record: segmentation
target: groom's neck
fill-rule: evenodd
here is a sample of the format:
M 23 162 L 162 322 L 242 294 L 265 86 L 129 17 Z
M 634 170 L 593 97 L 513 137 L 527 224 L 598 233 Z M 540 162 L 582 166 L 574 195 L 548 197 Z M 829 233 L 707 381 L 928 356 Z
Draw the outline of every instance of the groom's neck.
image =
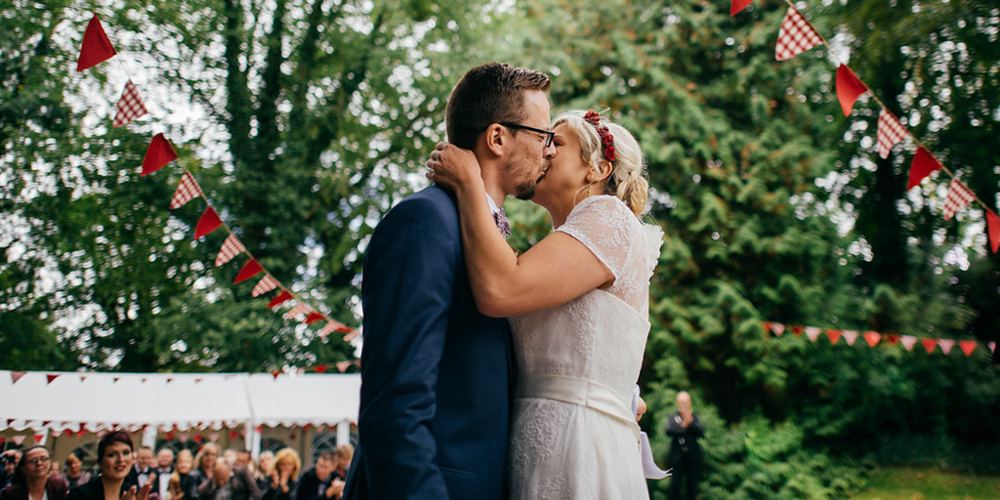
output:
M 503 204 L 508 193 L 505 190 L 502 182 L 505 171 L 504 166 L 499 162 L 483 161 L 481 158 L 481 170 L 484 186 L 487 193 L 499 207 Z

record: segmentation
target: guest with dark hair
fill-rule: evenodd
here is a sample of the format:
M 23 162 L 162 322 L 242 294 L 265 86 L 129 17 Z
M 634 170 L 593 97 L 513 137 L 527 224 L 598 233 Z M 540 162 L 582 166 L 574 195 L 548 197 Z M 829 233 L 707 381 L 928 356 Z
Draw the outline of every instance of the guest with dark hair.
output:
M 261 500 L 262 495 L 254 479 L 246 467 L 230 465 L 226 460 L 216 460 L 211 478 L 200 485 L 198 489 L 198 499 L 203 500 Z
M 65 481 L 57 477 L 49 477 L 50 464 L 51 460 L 48 449 L 39 445 L 30 447 L 23 451 L 20 459 L 14 471 L 11 485 L 0 491 L 0 500 L 65 500 L 68 488 Z
M 301 475 L 296 491 L 296 500 L 335 500 L 341 498 L 345 484 L 343 480 L 337 479 L 333 473 L 336 466 L 336 460 L 333 454 L 327 452 L 321 454 L 317 459 L 314 467 Z
M 87 483 L 72 490 L 65 500 L 149 500 L 152 483 L 148 483 L 140 488 L 136 484 L 126 481 L 134 462 L 134 449 L 131 437 L 125 431 L 114 431 L 107 434 L 98 442 L 98 463 L 101 474 Z
M 82 470 L 82 460 L 74 453 L 70 453 L 65 460 L 66 471 L 60 475 L 67 483 L 70 490 L 88 482 L 91 480 L 91 473 Z

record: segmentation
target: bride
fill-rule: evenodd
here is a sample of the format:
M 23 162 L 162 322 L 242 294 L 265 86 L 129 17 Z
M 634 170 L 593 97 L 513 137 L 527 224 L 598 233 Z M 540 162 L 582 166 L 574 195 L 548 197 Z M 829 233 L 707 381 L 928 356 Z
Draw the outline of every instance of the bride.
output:
M 554 122 L 556 154 L 538 184 L 532 201 L 548 210 L 556 230 L 522 255 L 516 255 L 503 239 L 483 198 L 485 191 L 475 153 L 440 143 L 428 162 L 430 179 L 457 194 L 465 258 L 476 303 L 482 313 L 496 317 L 510 317 L 518 369 L 508 461 L 509 484 L 512 499 L 647 499 L 648 495 L 640 461 L 639 428 L 630 407 L 650 326 L 648 319 L 649 281 L 659 254 L 663 231 L 640 221 L 646 201 L 648 187 L 640 147 L 629 132 L 591 111 L 563 113 Z

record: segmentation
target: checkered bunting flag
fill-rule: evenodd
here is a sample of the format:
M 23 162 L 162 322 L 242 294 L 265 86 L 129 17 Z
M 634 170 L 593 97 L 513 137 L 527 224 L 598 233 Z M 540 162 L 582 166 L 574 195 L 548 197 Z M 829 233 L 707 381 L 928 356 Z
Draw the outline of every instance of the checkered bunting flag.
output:
M 780 27 L 775 52 L 777 61 L 783 61 L 791 58 L 822 43 L 822 39 L 803 16 L 794 8 L 790 6 Z
M 243 245 L 234 235 L 230 234 L 228 238 L 225 241 L 219 253 L 215 263 L 216 267 L 223 265 L 239 254 L 245 251 L 245 247 Z
M 957 179 L 953 179 L 950 184 L 944 207 L 944 216 L 945 220 L 950 220 L 955 214 L 959 210 L 975 198 L 973 192 L 966 187 L 962 182 Z
M 252 291 L 252 297 L 257 297 L 267 292 L 276 288 L 278 284 L 269 274 L 266 274 L 257 284 Z
M 307 315 L 314 310 L 307 304 L 303 303 L 299 303 L 286 313 L 284 316 L 287 319 L 294 318 L 301 315 Z
M 113 121 L 113 127 L 119 127 L 128 123 L 135 119 L 148 113 L 135 85 L 129 80 L 126 84 L 122 94 L 117 104 L 117 110 L 116 115 Z
M 193 176 L 186 169 L 173 197 L 169 209 L 175 209 L 182 206 L 192 199 L 201 195 L 201 191 Z
M 892 148 L 904 138 L 907 132 L 905 128 L 892 113 L 883 108 L 879 116 L 877 137 L 879 156 L 884 159 L 888 157 Z

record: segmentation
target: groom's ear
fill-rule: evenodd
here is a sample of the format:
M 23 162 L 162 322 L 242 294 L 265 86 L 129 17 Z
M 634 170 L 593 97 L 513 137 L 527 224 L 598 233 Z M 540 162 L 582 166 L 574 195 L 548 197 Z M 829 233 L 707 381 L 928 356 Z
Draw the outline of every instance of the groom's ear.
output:
M 494 123 L 488 127 L 484 134 L 484 138 L 486 150 L 491 154 L 498 157 L 503 157 L 505 150 L 507 144 L 503 126 L 497 123 Z

